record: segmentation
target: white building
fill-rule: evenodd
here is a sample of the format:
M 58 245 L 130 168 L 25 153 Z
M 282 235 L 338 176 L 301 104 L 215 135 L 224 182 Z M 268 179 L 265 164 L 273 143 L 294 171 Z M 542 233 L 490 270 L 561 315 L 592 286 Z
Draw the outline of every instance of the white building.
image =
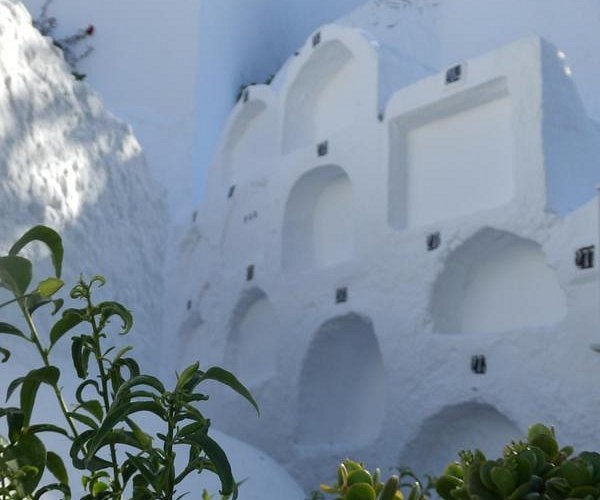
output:
M 378 56 L 384 49 L 363 30 L 329 24 L 314 32 L 272 83 L 248 88 L 232 112 L 209 177 L 208 198 L 181 242 L 173 310 L 177 309 L 179 357 L 204 355 L 233 369 L 258 398 L 263 413 L 259 422 L 238 398 L 224 394 L 215 405 L 216 419 L 225 431 L 266 449 L 306 487 L 315 486 L 339 459 L 349 455 L 384 467 L 405 463 L 424 473 L 437 473 L 461 446 L 478 446 L 498 454 L 503 443 L 522 435 L 529 424 L 540 420 L 557 426 L 560 437 L 590 447 L 600 400 L 592 390 L 600 359 L 589 347 L 598 337 L 598 275 L 592 258 L 599 234 L 595 186 L 600 180 L 598 125 L 586 116 L 562 52 L 537 37 L 524 39 L 401 88 L 380 106 L 389 60 Z
M 537 2 L 518 0 L 372 0 L 335 24 L 316 30 L 269 84 L 250 87 L 232 111 L 208 178 L 205 203 L 193 216 L 189 213 L 199 146 L 211 145 L 210 133 L 196 143 L 200 121 L 218 126 L 242 74 L 253 79 L 271 68 L 300 30 L 287 29 L 301 13 L 305 27 L 325 12 L 308 16 L 308 0 L 299 1 L 279 24 L 261 14 L 284 4 L 264 0 L 265 12 L 247 3 L 240 12 L 232 2 L 209 6 L 221 17 L 208 31 L 198 2 L 186 0 L 176 9 L 164 2 L 100 2 L 69 0 L 55 4 L 69 32 L 89 21 L 97 26 L 96 53 L 82 67 L 108 106 L 133 124 L 149 157 L 149 169 L 168 190 L 168 203 L 145 166 L 142 151 L 128 127 L 106 112 L 97 96 L 72 80 L 57 50 L 34 31 L 24 9 L 11 0 L 0 0 L 0 34 L 7 42 L 0 45 L 0 155 L 3 249 L 27 226 L 41 222 L 60 228 L 69 249 L 67 277 L 76 277 L 81 270 L 104 273 L 136 316 L 145 362 L 166 371 L 198 358 L 204 366 L 223 363 L 248 384 L 262 406 L 259 420 L 246 403 L 228 391 L 214 396 L 210 414 L 220 429 L 267 451 L 309 490 L 333 473 L 336 461 L 347 455 L 384 467 L 402 463 L 436 474 L 458 448 L 477 445 L 497 454 L 500 444 L 521 434 L 535 420 L 556 425 L 562 441 L 598 449 L 596 416 L 600 407 L 595 381 L 600 359 L 589 347 L 598 340 L 598 272 L 592 255 L 598 244 L 598 211 L 594 189 L 600 180 L 598 125 L 585 115 L 600 116 L 597 21 L 600 5 L 594 0 L 545 0 L 543 11 Z M 283 484 L 294 485 L 259 451 L 245 449 L 241 461 L 279 476 Z M 528 37 L 498 50 L 504 43 L 534 32 L 546 35 L 562 49 Z M 164 207 L 187 220 L 179 239 L 166 236 L 178 231 Z M 234 31 L 237 13 L 245 31 L 231 41 L 222 25 Z M 34 362 L 24 356 L 15 376 Z M 42 0 L 27 0 L 30 8 L 38 9 Z M 231 455 L 242 449 L 232 440 Z M 264 51 L 280 40 L 272 55 Z M 171 252 L 172 269 L 163 263 Z M 162 332 L 162 352 L 155 348 Z

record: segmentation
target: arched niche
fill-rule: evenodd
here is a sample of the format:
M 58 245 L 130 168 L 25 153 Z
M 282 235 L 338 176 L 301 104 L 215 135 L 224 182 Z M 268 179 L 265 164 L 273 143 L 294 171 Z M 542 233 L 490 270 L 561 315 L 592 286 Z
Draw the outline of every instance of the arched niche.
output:
M 385 410 L 385 374 L 379 346 L 371 319 L 353 313 L 326 321 L 315 334 L 304 359 L 300 382 L 298 440 L 301 445 L 316 446 L 342 445 L 346 447 L 361 446 L 375 440 L 379 434 Z
M 546 327 L 554 325 L 563 319 L 566 313 L 566 298 L 555 273 L 547 264 L 541 246 L 534 242 L 503 231 L 486 228 L 475 235 L 453 252 L 447 261 L 444 270 L 436 282 L 433 293 L 432 308 L 434 331 L 442 333 L 487 333 L 506 332 L 525 328 Z
M 314 267 L 326 267 L 350 260 L 354 253 L 354 225 L 353 217 L 354 207 L 351 181 L 343 169 L 333 164 L 317 168 L 303 175 L 295 184 L 291 190 L 286 206 L 282 231 L 282 261 L 284 269 L 293 270 Z
M 248 101 L 239 103 L 229 125 L 223 147 L 222 159 L 224 180 L 230 183 L 239 182 L 245 178 L 247 174 L 251 175 L 255 164 L 272 154 L 276 140 L 276 119 L 274 109 L 270 104 L 271 100 L 269 93 L 264 89 L 252 88 L 248 90 L 250 96 Z
M 467 449 L 480 449 L 488 458 L 493 459 L 500 457 L 504 446 L 514 440 L 523 439 L 523 434 L 511 420 L 491 405 L 473 402 L 468 402 L 447 407 L 424 421 L 417 434 L 407 445 L 401 455 L 401 464 L 409 466 L 419 475 L 429 474 L 436 476 L 441 475 L 444 469 L 451 461 L 458 460 L 458 452 Z
M 268 381 L 276 375 L 279 343 L 281 332 L 277 315 L 265 292 L 257 288 L 254 288 L 243 292 L 241 297 L 232 314 L 226 355 L 228 363 L 236 375 L 245 385 L 256 386 Z
M 351 124 L 355 121 L 361 98 L 361 82 L 366 78 L 357 59 L 345 44 L 338 40 L 326 41 L 314 48 L 314 52 L 300 70 L 289 88 L 285 101 L 283 131 L 283 152 L 287 153 L 304 146 L 312 145 L 325 139 L 334 132 Z

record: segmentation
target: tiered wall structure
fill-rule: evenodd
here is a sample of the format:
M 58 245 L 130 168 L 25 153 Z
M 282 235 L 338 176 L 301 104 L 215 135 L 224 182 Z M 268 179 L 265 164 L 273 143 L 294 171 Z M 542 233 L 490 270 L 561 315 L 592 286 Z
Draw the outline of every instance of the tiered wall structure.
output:
M 330 25 L 316 31 L 270 85 L 253 86 L 246 91 L 232 113 L 209 178 L 208 199 L 179 243 L 179 267 L 173 274 L 172 310 L 178 357 L 225 363 L 247 383 L 261 404 L 260 421 L 234 396 L 213 407 L 216 422 L 227 432 L 266 449 L 309 489 L 341 458 L 348 455 L 385 466 L 406 463 L 421 472 L 437 473 L 458 448 L 476 445 L 497 453 L 502 442 L 522 435 L 530 423 L 539 420 L 557 425 L 560 437 L 590 447 L 598 430 L 600 398 L 591 396 L 600 360 L 589 347 L 598 337 L 598 274 L 589 257 L 598 243 L 598 212 L 594 188 L 600 179 L 598 126 L 586 116 L 562 53 L 539 38 L 524 39 L 398 90 L 382 107 L 379 94 L 385 69 L 378 42 L 362 30 Z

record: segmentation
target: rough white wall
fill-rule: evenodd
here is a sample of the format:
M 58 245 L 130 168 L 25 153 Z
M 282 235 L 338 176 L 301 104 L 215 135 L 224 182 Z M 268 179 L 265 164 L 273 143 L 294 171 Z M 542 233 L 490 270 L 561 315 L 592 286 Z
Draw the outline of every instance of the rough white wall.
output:
M 598 244 L 597 208 L 592 189 L 600 176 L 595 162 L 599 149 L 590 145 L 597 126 L 587 117 L 556 49 L 536 38 L 528 38 L 464 63 L 461 81 L 447 85 L 442 71 L 398 90 L 387 100 L 381 116 L 380 83 L 389 62 L 368 34 L 341 26 L 320 27 L 321 42 L 313 44 L 311 36 L 270 87 L 257 86 L 235 107 L 210 176 L 207 203 L 179 240 L 178 261 L 173 271 L 173 329 L 181 340 L 176 356 L 186 359 L 210 344 L 212 358 L 231 367 L 229 354 L 254 340 L 272 312 L 278 321 L 262 335 L 270 365 L 276 348 L 275 375 L 246 371 L 263 412 L 258 422 L 238 399 L 224 395 L 214 403 L 215 420 L 222 428 L 267 450 L 309 490 L 319 483 L 340 458 L 351 455 L 384 467 L 407 463 L 422 473 L 440 473 L 438 457 L 425 437 L 451 421 L 451 432 L 437 443 L 455 452 L 479 416 L 486 430 L 475 436 L 482 448 L 523 434 L 531 422 L 541 420 L 558 426 L 560 438 L 593 447 L 598 428 L 592 417 L 600 407 L 579 384 L 597 372 L 597 355 L 590 350 L 598 320 L 598 271 L 576 268 L 573 257 L 580 247 Z M 326 137 L 304 134 L 308 140 L 286 149 L 286 130 L 301 130 L 323 111 L 334 115 L 338 110 L 289 104 L 300 95 L 309 103 L 321 90 L 304 74 L 327 75 L 329 60 L 322 55 L 335 39 L 352 55 L 352 63 L 370 69 L 351 82 L 360 119 L 341 123 L 321 117 L 330 127 Z M 269 314 L 250 322 L 246 340 L 235 340 L 244 331 L 235 328 L 241 305 L 255 291 L 270 302 Z M 228 151 L 241 126 L 268 147 L 258 152 L 238 141 L 235 171 L 230 168 Z M 411 130 L 428 128 L 416 145 L 418 154 L 405 153 Z M 482 376 L 471 371 L 471 356 L 486 355 L 488 371 Z M 334 96 L 336 83 L 344 94 L 349 83 L 330 75 L 323 82 Z M 564 162 L 571 151 L 576 159 L 570 167 L 586 175 L 573 175 L 566 186 Z M 559 115 L 567 111 L 572 134 L 561 135 Z M 439 245 L 428 250 L 428 239 L 439 232 Z M 409 226 L 401 222 L 407 206 L 412 210 Z M 327 153 L 317 150 L 317 140 L 328 140 Z M 340 288 L 347 288 L 347 301 L 338 301 Z M 429 167 L 429 177 L 409 180 Z M 229 255 L 227 267 L 222 265 L 221 254 Z
M 80 63 L 81 72 L 86 73 L 88 84 L 98 91 L 105 105 L 123 120 L 131 125 L 144 150 L 152 174 L 167 189 L 169 206 L 173 214 L 190 213 L 192 205 L 197 198 L 197 189 L 194 185 L 194 172 L 193 153 L 197 120 L 201 113 L 196 98 L 200 12 L 201 1 L 195 0 L 178 0 L 176 4 L 159 0 L 53 0 L 48 12 L 58 19 L 58 36 L 67 36 L 92 23 L 96 28 L 95 35 L 87 40 L 96 50 Z M 44 0 L 24 0 L 26 5 L 34 17 L 38 15 Z
M 163 238 L 167 225 L 164 191 L 151 179 L 142 151 L 130 128 L 106 111 L 99 98 L 87 85 L 74 80 L 56 48 L 32 27 L 30 17 L 22 5 L 4 0 L 0 4 L 1 13 L 0 50 L 0 177 L 1 244 L 4 249 L 32 224 L 46 224 L 57 228 L 64 236 L 66 281 L 71 284 L 83 271 L 86 275 L 101 273 L 107 276 L 111 293 L 133 310 L 136 320 L 137 342 L 146 356 L 154 353 L 154 341 L 159 337 L 162 314 L 162 266 L 165 246 Z
M 25 230 L 36 224 L 46 224 L 58 230 L 63 237 L 65 252 L 63 278 L 68 285 L 59 295 L 66 298 L 67 307 L 75 303 L 67 298 L 69 290 L 81 273 L 88 278 L 96 274 L 104 274 L 108 283 L 96 296 L 97 300 L 119 300 L 134 313 L 135 325 L 128 337 L 113 336 L 117 344 L 132 343 L 144 369 L 155 373 L 159 353 L 157 347 L 162 330 L 164 238 L 167 228 L 165 193 L 152 179 L 140 147 L 130 128 L 107 111 L 98 97 L 86 84 L 74 81 L 57 48 L 34 29 L 25 7 L 9 0 L 0 0 L 0 250 L 4 253 Z M 3 336 L 0 343 L 13 352 L 13 357 L 5 364 L 0 365 L 0 391 L 4 394 L 11 380 L 43 364 L 38 355 L 25 345 Z M 48 389 L 41 389 L 33 418 L 38 422 L 61 422 L 54 397 Z M 70 369 L 70 344 L 67 339 L 54 351 L 51 361 L 62 368 L 61 385 L 69 389 L 76 384 L 74 371 Z M 36 280 L 49 276 L 51 268 L 45 252 L 37 247 L 30 255 L 35 260 Z M 46 339 L 49 325 L 56 319 L 41 311 L 37 315 L 41 335 Z M 3 308 L 0 312 L 2 320 L 22 325 L 23 321 L 13 308 Z M 60 452 L 63 447 L 50 436 L 53 449 Z M 7 297 L 6 291 L 1 291 L 0 302 Z

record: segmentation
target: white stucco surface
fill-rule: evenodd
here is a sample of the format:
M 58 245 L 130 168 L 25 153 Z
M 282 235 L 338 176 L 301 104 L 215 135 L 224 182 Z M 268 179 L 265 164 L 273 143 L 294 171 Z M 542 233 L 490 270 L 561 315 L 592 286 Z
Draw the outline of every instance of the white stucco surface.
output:
M 240 397 L 216 389 L 207 410 L 217 427 L 264 452 L 235 445 L 250 476 L 279 478 L 283 489 L 297 480 L 306 492 L 333 474 L 337 460 L 352 455 L 374 466 L 413 465 L 419 473 L 436 473 L 451 451 L 475 445 L 496 453 L 501 442 L 523 435 L 529 423 L 540 420 L 557 426 L 560 439 L 597 449 L 599 403 L 590 396 L 599 360 L 588 346 L 598 339 L 598 270 L 575 267 L 576 250 L 598 244 L 598 209 L 593 190 L 600 180 L 598 157 L 600 107 L 595 91 L 600 81 L 599 5 L 591 0 L 548 0 L 542 9 L 537 1 L 372 0 L 338 21 L 310 33 L 315 20 L 342 13 L 341 2 L 182 2 L 177 10 L 165 2 L 81 2 L 56 0 L 56 10 L 66 34 L 92 21 L 97 27 L 96 53 L 81 66 L 108 106 L 133 124 L 150 156 L 150 171 L 169 191 L 168 203 L 148 172 L 140 147 L 129 128 L 110 115 L 86 85 L 74 82 L 51 44 L 36 34 L 24 9 L 10 0 L 0 0 L 0 118 L 0 207 L 5 228 L 0 243 L 5 248 L 24 228 L 39 221 L 59 227 L 65 236 L 68 280 L 83 271 L 106 273 L 115 296 L 135 311 L 138 349 L 146 361 L 171 376 L 173 369 L 200 358 L 203 365 L 222 364 L 238 373 L 260 402 L 260 420 Z M 200 169 L 213 156 L 203 206 L 190 213 Z M 233 106 L 239 84 L 262 80 L 285 60 L 272 85 L 255 85 Z M 487 373 L 472 373 L 471 356 L 486 355 Z M 446 85 L 445 69 L 461 63 L 461 80 Z M 34 361 L 18 354 L 11 370 L 21 375 Z M 181 218 L 177 227 L 166 224 L 167 206 Z M 267 453 L 293 476 L 293 481 L 265 458 Z M 172 255 L 163 279 L 163 254 L 167 246 Z M 438 232 L 440 245 L 427 249 L 428 242 Z M 42 1 L 27 0 L 34 12 Z
M 598 328 L 597 269 L 579 269 L 574 261 L 578 248 L 598 244 L 598 216 L 594 188 L 600 179 L 597 126 L 587 116 L 560 50 L 537 37 L 529 37 L 462 63 L 460 80 L 448 84 L 445 69 L 397 89 L 382 101 L 382 80 L 392 67 L 385 47 L 362 29 L 329 24 L 315 31 L 270 86 L 253 86 L 233 110 L 208 178 L 208 197 L 187 229 L 182 228 L 172 279 L 194 283 L 172 293 L 173 309 L 180 311 L 171 323 L 181 341 L 175 356 L 183 360 L 211 345 L 211 361 L 229 363 L 247 378 L 262 408 L 259 424 L 238 399 L 224 394 L 213 406 L 220 428 L 271 453 L 308 491 L 323 480 L 339 459 L 351 455 L 377 466 L 412 465 L 420 473 L 439 473 L 442 463 L 463 446 L 478 446 L 496 454 L 504 441 L 520 437 L 534 420 L 557 425 L 560 437 L 590 448 L 598 429 L 592 417 L 599 408 L 576 383 L 595 371 L 596 355 L 589 349 Z M 486 356 L 486 374 L 472 372 L 471 357 Z M 257 147 L 236 139 L 242 129 Z M 231 168 L 231 144 L 236 144 L 235 169 Z M 256 298 L 258 306 L 248 308 L 248 297 Z

